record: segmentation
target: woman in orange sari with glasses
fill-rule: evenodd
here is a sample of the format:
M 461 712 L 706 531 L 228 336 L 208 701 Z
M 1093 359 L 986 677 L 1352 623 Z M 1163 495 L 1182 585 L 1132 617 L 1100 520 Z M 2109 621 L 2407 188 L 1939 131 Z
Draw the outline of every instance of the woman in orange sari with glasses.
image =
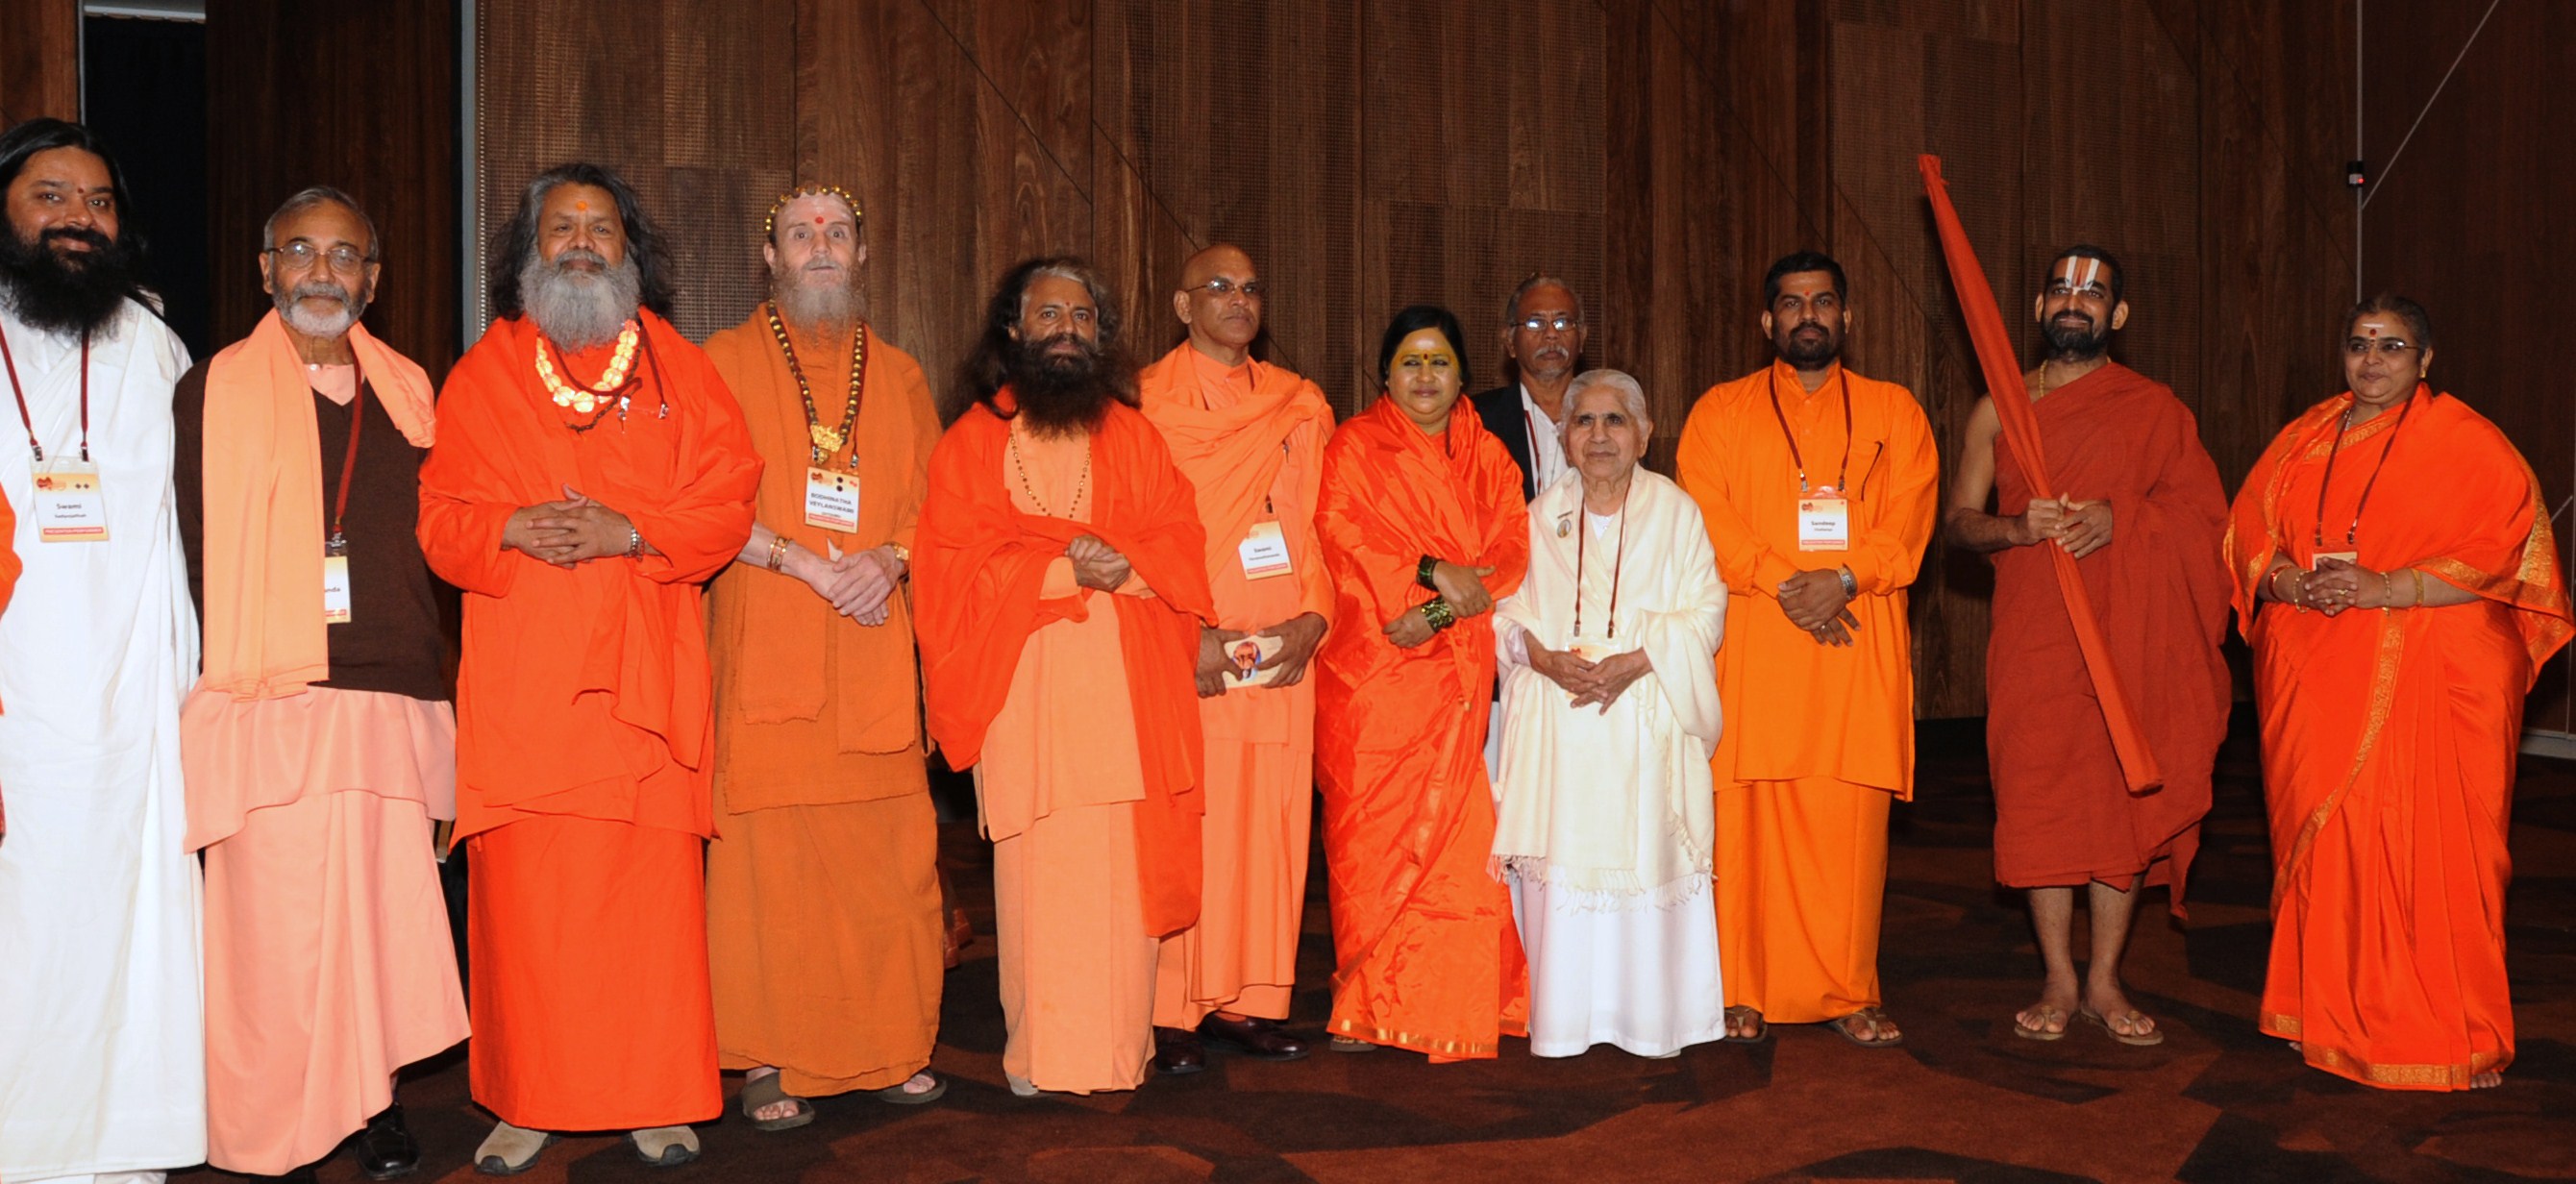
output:
M 2311 1066 L 2384 1089 L 2453 1090 L 2498 1085 L 2514 1049 L 2501 917 L 2510 869 L 2506 838 L 2524 698 L 2540 665 L 2572 631 L 2550 523 L 2529 465 L 2493 423 L 2427 382 L 2434 349 L 2428 315 L 2412 300 L 2383 294 L 2352 310 L 2343 344 L 2348 390 L 2309 409 L 2276 437 L 2237 495 L 2226 545 L 2241 625 L 2252 645 L 2275 873 L 2272 944 L 2259 1026 L 2291 1043 Z

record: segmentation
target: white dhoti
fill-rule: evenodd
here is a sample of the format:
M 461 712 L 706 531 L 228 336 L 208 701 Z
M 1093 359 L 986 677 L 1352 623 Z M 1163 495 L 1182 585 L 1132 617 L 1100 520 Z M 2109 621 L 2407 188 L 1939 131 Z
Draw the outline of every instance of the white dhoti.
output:
M 1638 469 L 1620 511 L 1587 513 L 1578 471 L 1554 483 L 1531 504 L 1532 560 L 1524 585 L 1497 606 L 1504 721 L 1494 856 L 1511 880 L 1516 919 L 1530 966 L 1532 1053 L 1570 1057 L 1605 1041 L 1640 1056 L 1661 1056 L 1723 1036 L 1723 1005 L 1711 870 L 1715 808 L 1709 760 L 1722 725 L 1713 657 L 1722 635 L 1726 595 L 1697 507 L 1669 481 Z M 1607 706 L 1573 706 L 1574 695 L 1530 665 L 1532 646 L 1590 654 L 1593 661 L 1647 662 L 1647 668 Z
M 103 541 L 43 543 L 30 444 L 16 427 L 0 428 L 0 482 L 18 515 L 15 549 L 26 567 L 0 625 L 0 784 L 6 790 L 8 831 L 0 841 L 0 1175 L 9 1181 L 158 1179 L 160 1170 L 194 1165 L 205 1158 L 205 1095 L 199 978 L 199 875 L 186 847 L 178 711 L 199 659 L 172 494 L 171 390 L 186 365 L 185 351 L 159 320 L 131 304 L 90 344 L 87 449 L 98 470 L 110 537 Z M 82 351 L 78 342 L 45 336 L 0 312 L 37 441 L 50 461 L 80 456 Z

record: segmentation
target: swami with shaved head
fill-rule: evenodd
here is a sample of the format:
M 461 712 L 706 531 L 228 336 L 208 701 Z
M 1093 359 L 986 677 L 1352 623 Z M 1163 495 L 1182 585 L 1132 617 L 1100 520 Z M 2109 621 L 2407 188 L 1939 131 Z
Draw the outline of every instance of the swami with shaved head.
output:
M 1314 697 L 1306 666 L 1325 632 L 1334 597 L 1311 526 L 1320 488 L 1322 447 L 1334 424 L 1318 385 L 1292 371 L 1251 357 L 1251 345 L 1261 333 L 1265 290 L 1252 258 L 1236 246 L 1218 243 L 1187 260 L 1171 302 L 1188 338 L 1140 374 L 1141 405 L 1193 487 L 1206 538 L 1206 565 L 1218 612 L 1215 624 L 1201 629 L 1196 672 L 1206 749 L 1203 895 L 1199 922 L 1162 941 L 1154 1001 L 1158 1070 L 1184 1074 L 1204 1068 L 1206 1044 L 1271 1061 L 1302 1058 L 1310 1045 L 1281 1028 L 1293 988 L 1311 815 Z M 1247 670 L 1236 656 L 1248 639 L 1261 657 Z

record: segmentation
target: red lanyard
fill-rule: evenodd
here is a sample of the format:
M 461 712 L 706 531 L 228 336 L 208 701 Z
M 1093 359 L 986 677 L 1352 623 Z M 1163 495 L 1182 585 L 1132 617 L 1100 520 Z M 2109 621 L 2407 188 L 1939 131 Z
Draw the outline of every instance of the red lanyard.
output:
M 1578 495 L 1578 511 L 1586 520 L 1578 523 L 1578 563 L 1574 610 L 1574 639 L 1582 638 L 1581 621 L 1586 546 L 1590 532 L 1588 507 L 1581 506 Z M 1615 640 L 1616 622 L 1615 616 L 1621 574 L 1623 570 L 1627 497 L 1624 493 L 1620 513 L 1620 534 L 1614 561 L 1613 581 L 1609 604 L 1610 621 L 1606 636 Z
M 2357 500 L 2354 516 L 2348 528 L 2344 542 L 2347 548 L 2356 546 L 2357 530 L 2360 517 L 2397 436 L 2416 401 L 2411 393 L 2388 433 L 2380 455 Z M 2314 550 L 2323 551 L 2322 525 L 2325 518 L 2326 498 L 2342 436 L 2349 429 L 2340 423 L 2333 437 L 2321 480 L 2316 520 L 2311 529 Z M 2348 406 L 2342 417 L 2343 423 L 2348 423 L 2351 411 Z
M 33 426 L 32 417 L 14 366 L 14 356 L 7 343 L 5 331 L 0 331 L 0 364 L 4 364 L 24 423 L 36 464 L 40 467 L 44 464 L 44 453 Z M 89 414 L 89 386 L 90 336 L 85 330 L 81 340 L 80 401 L 80 459 L 84 464 L 90 461 L 88 444 Z
M 352 368 L 355 381 L 355 392 L 350 405 L 351 414 L 346 451 L 334 504 L 330 537 L 327 541 L 332 547 L 345 547 L 343 523 L 359 454 L 360 436 L 364 418 L 367 392 L 362 370 L 353 358 Z
M 1794 434 L 1787 422 L 1779 400 L 1777 375 L 1774 369 L 1770 375 L 1770 400 L 1798 471 L 1802 495 L 1809 492 L 1805 465 Z M 1846 496 L 1850 492 L 1843 487 L 1847 478 L 1853 431 L 1852 409 L 1847 385 L 1839 373 L 1833 379 L 1841 390 L 1843 415 L 1846 432 L 1845 447 L 1837 480 L 1832 488 Z

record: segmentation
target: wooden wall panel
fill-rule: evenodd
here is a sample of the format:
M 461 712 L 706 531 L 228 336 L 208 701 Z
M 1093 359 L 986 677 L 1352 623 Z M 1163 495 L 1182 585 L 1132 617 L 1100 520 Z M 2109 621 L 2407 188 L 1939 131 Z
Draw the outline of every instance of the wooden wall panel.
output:
M 78 120 L 81 106 L 79 55 L 81 16 L 78 0 L 11 0 L 0 8 L 0 129 L 39 116 Z
M 272 305 L 260 286 L 258 248 L 265 219 L 287 196 L 309 185 L 328 184 L 349 193 L 378 225 L 383 270 L 366 321 L 371 330 L 440 379 L 458 353 L 461 285 L 457 111 L 459 21 L 456 0 L 386 0 L 361 6 L 318 0 L 235 0 L 210 6 L 207 23 L 207 221 L 212 339 L 222 345 L 244 337 Z

